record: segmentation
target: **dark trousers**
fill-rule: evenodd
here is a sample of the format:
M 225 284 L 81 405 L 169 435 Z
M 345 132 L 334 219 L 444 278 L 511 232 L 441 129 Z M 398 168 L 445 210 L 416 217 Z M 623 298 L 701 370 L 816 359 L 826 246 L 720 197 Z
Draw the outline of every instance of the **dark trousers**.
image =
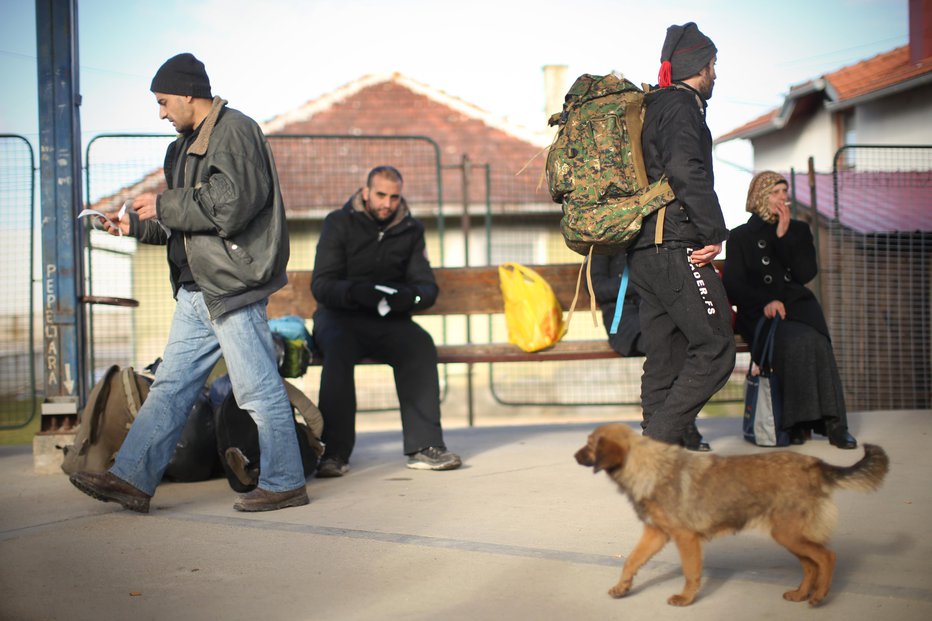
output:
M 324 420 L 323 441 L 326 445 L 325 457 L 337 457 L 348 461 L 354 447 L 356 408 L 355 366 L 363 358 L 373 358 L 392 366 L 399 401 L 403 432 L 403 452 L 409 455 L 430 446 L 444 446 L 440 420 L 440 402 L 437 352 L 432 337 L 409 317 L 382 317 L 372 314 L 340 312 L 319 308 L 314 318 L 314 345 L 322 353 L 323 359 L 318 405 Z
M 640 344 L 646 355 L 642 377 L 641 396 L 645 435 L 670 443 L 681 444 L 687 427 L 694 422 L 702 407 L 727 381 L 734 368 L 735 360 L 735 345 L 731 322 L 731 311 L 722 282 L 711 265 L 700 268 L 693 267 L 687 260 L 687 248 L 643 249 L 628 255 L 631 279 L 641 297 L 639 312 L 642 334 Z

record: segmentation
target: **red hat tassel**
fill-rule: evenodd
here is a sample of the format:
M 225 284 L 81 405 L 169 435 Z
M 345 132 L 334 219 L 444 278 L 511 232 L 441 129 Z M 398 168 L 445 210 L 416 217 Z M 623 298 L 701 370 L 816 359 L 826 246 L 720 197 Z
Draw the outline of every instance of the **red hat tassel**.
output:
M 664 88 L 670 86 L 672 83 L 672 67 L 670 61 L 663 61 L 658 76 L 658 83 L 659 87 Z

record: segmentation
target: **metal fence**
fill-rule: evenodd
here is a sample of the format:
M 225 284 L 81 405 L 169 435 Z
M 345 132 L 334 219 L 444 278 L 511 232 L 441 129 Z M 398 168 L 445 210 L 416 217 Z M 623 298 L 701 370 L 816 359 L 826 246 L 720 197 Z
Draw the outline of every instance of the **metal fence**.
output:
M 411 210 L 427 225 L 428 250 L 435 264 L 443 264 L 445 215 L 441 198 L 443 183 L 438 146 L 424 137 L 304 136 L 276 135 L 270 137 L 288 215 L 291 245 L 289 269 L 311 269 L 323 216 L 344 204 L 355 190 L 363 185 L 369 168 L 385 163 L 399 168 L 405 177 L 405 188 Z M 94 380 L 111 364 L 146 366 L 162 354 L 174 308 L 164 248 L 138 244 L 133 240 L 91 231 L 87 289 L 95 295 L 133 298 L 139 302 L 138 309 L 95 307 L 90 312 Z M 86 154 L 88 203 L 105 212 L 119 207 L 125 200 L 142 191 L 162 191 L 165 186 L 161 168 L 166 148 L 175 137 L 160 135 L 102 135 L 90 141 Z M 380 366 L 367 366 L 357 369 L 360 411 L 398 408 L 390 369 Z M 311 368 L 306 376 L 296 382 L 315 399 L 319 380 L 319 368 Z M 429 328 L 444 340 L 445 323 L 439 322 Z
M 932 408 L 932 266 L 929 259 L 932 248 L 932 147 L 856 147 L 839 150 L 832 175 L 817 175 L 815 193 L 821 215 L 814 230 L 820 246 L 821 277 L 818 286 L 831 330 L 850 409 Z M 532 165 L 523 177 L 463 158 L 443 160 L 439 145 L 424 137 L 321 136 L 270 136 L 288 209 L 291 238 L 290 269 L 311 269 L 323 216 L 342 205 L 363 182 L 369 168 L 383 163 L 398 167 L 405 176 L 405 193 L 414 215 L 426 224 L 430 258 L 435 266 L 492 265 L 511 260 L 529 264 L 578 262 L 581 258 L 565 248 L 559 233 L 559 207 L 550 203 L 545 190 L 528 181 L 541 173 Z M 0 429 L 26 425 L 37 413 L 41 390 L 36 341 L 40 331 L 35 274 L 35 162 L 29 142 L 20 136 L 0 136 L 0 252 L 3 256 L 5 293 L 0 303 Z M 87 256 L 85 293 L 139 300 L 137 309 L 97 306 L 89 308 L 92 383 L 109 364 L 144 366 L 162 354 L 173 309 L 164 250 L 92 231 Z M 476 377 L 488 387 L 489 399 L 505 405 L 560 406 L 638 404 L 642 358 L 583 362 L 484 364 Z M 108 211 L 140 191 L 164 188 L 161 169 L 165 149 L 174 136 L 106 135 L 92 140 L 85 155 L 87 204 Z M 418 318 L 440 343 L 502 341 L 507 339 L 502 315 L 488 317 Z M 389 368 L 369 365 L 357 371 L 360 411 L 398 408 Z M 592 324 L 586 313 L 577 313 L 566 339 L 605 338 L 604 326 Z M 731 381 L 713 401 L 740 401 L 748 356 L 741 355 Z M 444 395 L 472 372 L 461 365 L 446 365 L 442 377 Z M 319 369 L 312 369 L 298 384 L 314 399 L 319 383 Z
M 832 179 L 832 215 L 822 247 L 822 292 L 849 410 L 899 409 L 924 409 L 932 407 L 932 242 L 932 146 L 849 146 L 839 150 L 835 156 Z
M 288 215 L 291 240 L 290 269 L 311 269 L 323 216 L 341 206 L 364 181 L 367 171 L 375 165 L 391 164 L 405 175 L 405 195 L 413 213 L 426 225 L 429 256 L 434 266 L 495 265 L 508 260 L 526 263 L 578 263 L 582 258 L 566 248 L 559 231 L 560 209 L 538 182 L 542 159 L 520 175 L 461 157 L 444 159 L 440 148 L 432 140 L 421 137 L 270 135 Z M 163 250 L 92 232 L 88 287 L 95 295 L 137 298 L 139 309 L 94 308 L 91 315 L 94 365 L 97 375 L 110 364 L 146 365 L 162 353 L 173 308 Z M 482 365 L 487 372 L 475 374 L 488 384 L 490 399 L 506 405 L 633 405 L 639 402 L 641 359 L 615 359 L 595 362 L 514 363 Z M 145 189 L 158 191 L 162 188 L 161 165 L 170 136 L 104 135 L 91 142 L 86 153 L 88 202 L 102 210 L 117 208 L 126 198 Z M 507 341 L 503 316 L 486 317 L 417 318 L 442 343 Z M 390 369 L 376 365 L 357 369 L 359 411 L 398 408 Z M 593 326 L 586 313 L 578 313 L 566 338 L 606 338 L 603 325 Z M 746 362 L 740 361 L 735 378 L 715 399 L 740 401 Z M 459 365 L 447 365 L 442 374 L 444 396 L 451 384 L 462 385 L 472 370 Z M 312 368 L 298 384 L 314 399 L 319 385 L 319 369 Z
M 36 249 L 34 243 L 35 162 L 32 147 L 25 137 L 14 135 L 0 135 L 0 261 L 3 265 L 3 294 L 0 298 L 0 430 L 26 426 L 38 411 L 37 359 L 35 355 L 36 317 L 34 306 L 35 295 L 33 274 Z

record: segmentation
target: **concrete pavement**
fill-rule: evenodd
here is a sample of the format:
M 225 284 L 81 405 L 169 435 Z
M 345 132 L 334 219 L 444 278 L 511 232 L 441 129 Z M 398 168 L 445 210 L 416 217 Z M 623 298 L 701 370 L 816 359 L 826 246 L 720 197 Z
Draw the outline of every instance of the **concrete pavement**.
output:
M 859 441 L 883 445 L 891 457 L 891 471 L 883 488 L 875 494 L 838 492 L 839 524 L 831 545 L 839 557 L 832 593 L 819 610 L 782 600 L 781 592 L 797 585 L 801 576 L 797 560 L 766 537 L 749 533 L 715 540 L 706 546 L 704 580 L 697 602 L 687 609 L 670 608 L 665 600 L 683 586 L 676 548 L 670 545 L 642 569 L 629 596 L 617 601 L 606 595 L 642 530 L 629 504 L 605 475 L 578 466 L 572 456 L 595 424 L 499 426 L 447 430 L 447 444 L 466 460 L 461 470 L 436 473 L 405 469 L 398 430 L 360 433 L 351 472 L 341 479 L 309 480 L 311 505 L 264 514 L 241 514 L 232 510 L 234 495 L 224 480 L 160 486 L 148 515 L 138 515 L 81 495 L 63 476 L 34 474 L 30 447 L 0 447 L 0 619 L 284 619 L 380 620 L 385 619 L 652 619 L 829 619 L 932 619 L 932 411 L 851 413 L 851 429 Z M 740 420 L 734 418 L 700 419 L 700 429 L 719 454 L 761 451 L 739 439 Z M 796 449 L 845 466 L 861 458 L 862 450 L 840 451 L 818 438 Z

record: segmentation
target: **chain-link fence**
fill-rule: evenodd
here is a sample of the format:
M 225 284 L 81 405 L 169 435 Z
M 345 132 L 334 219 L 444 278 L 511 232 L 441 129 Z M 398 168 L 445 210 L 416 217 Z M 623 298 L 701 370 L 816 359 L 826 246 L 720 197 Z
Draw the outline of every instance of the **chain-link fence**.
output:
M 23 427 L 36 415 L 38 407 L 38 389 L 37 378 L 41 370 L 35 366 L 40 362 L 35 354 L 36 318 L 34 307 L 35 292 L 33 278 L 35 254 L 34 231 L 35 165 L 32 147 L 26 138 L 14 135 L 0 135 L 0 261 L 3 265 L 3 294 L 0 298 L 0 429 Z
M 860 410 L 895 409 L 924 409 L 932 407 L 932 322 L 929 315 L 932 298 L 932 147 L 886 146 L 848 146 L 836 153 L 832 182 L 833 212 L 822 247 L 823 268 L 821 289 L 849 409 Z
M 441 195 L 443 184 L 438 148 L 431 140 L 420 137 L 307 136 L 275 135 L 270 137 L 288 216 L 291 246 L 289 270 L 312 269 L 322 220 L 327 213 L 342 206 L 363 183 L 370 168 L 384 164 L 397 167 L 405 177 L 405 194 L 413 213 L 426 224 L 429 255 L 436 266 L 444 264 L 445 216 Z M 131 298 L 140 302 L 137 309 L 97 306 L 92 309 L 91 329 L 95 377 L 112 364 L 145 366 L 160 356 L 165 345 L 174 308 L 164 249 L 92 231 L 87 288 L 95 295 Z M 109 135 L 96 137 L 88 146 L 86 157 L 88 203 L 102 211 L 117 210 L 125 200 L 143 191 L 162 191 L 165 187 L 161 165 L 173 136 Z M 360 411 L 398 408 L 391 369 L 378 365 L 360 367 L 357 371 Z M 311 397 L 316 396 L 320 369 L 312 367 L 298 383 Z M 444 342 L 445 322 L 425 317 L 426 326 Z
M 525 171 L 497 170 L 487 164 L 445 154 L 432 140 L 421 137 L 270 135 L 269 139 L 274 151 L 289 220 L 291 251 L 289 270 L 312 269 L 323 216 L 343 205 L 364 182 L 368 170 L 383 163 L 397 167 L 405 177 L 404 193 L 414 215 L 426 225 L 428 250 L 433 266 L 496 265 L 509 260 L 529 264 L 578 263 L 583 259 L 566 248 L 559 231 L 560 207 L 551 202 L 541 177 L 543 158 L 532 161 Z M 92 232 L 88 288 L 96 295 L 135 298 L 140 304 L 137 309 L 94 307 L 92 311 L 93 360 L 98 373 L 111 364 L 146 365 L 162 354 L 174 305 L 169 288 L 164 250 Z M 484 365 L 489 373 L 476 373 L 478 379 L 487 378 L 491 397 L 502 404 L 554 406 L 638 404 L 642 358 L 589 362 L 515 363 Z M 164 186 L 160 167 L 171 136 L 144 136 L 106 135 L 93 140 L 86 153 L 88 202 L 104 211 L 118 208 L 125 199 L 143 190 L 160 191 Z M 438 343 L 499 342 L 507 340 L 503 316 L 483 317 L 417 317 Z M 391 369 L 378 365 L 357 368 L 357 388 L 360 411 L 398 408 Z M 595 327 L 586 313 L 577 313 L 566 339 L 607 338 L 601 322 Z M 740 401 L 746 361 L 741 360 L 734 379 L 715 400 Z M 462 365 L 447 365 L 442 374 L 444 396 L 450 383 L 461 385 L 468 370 Z M 311 368 L 298 384 L 313 398 L 319 387 L 319 368 Z

